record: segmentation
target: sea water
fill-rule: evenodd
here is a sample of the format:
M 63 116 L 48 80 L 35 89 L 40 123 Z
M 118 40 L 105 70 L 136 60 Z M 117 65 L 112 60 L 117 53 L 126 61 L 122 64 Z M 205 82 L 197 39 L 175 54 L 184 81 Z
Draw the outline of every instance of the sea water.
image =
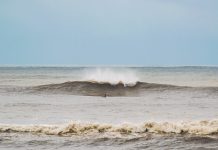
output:
M 218 67 L 0 67 L 0 149 L 162 149 L 218 149 Z

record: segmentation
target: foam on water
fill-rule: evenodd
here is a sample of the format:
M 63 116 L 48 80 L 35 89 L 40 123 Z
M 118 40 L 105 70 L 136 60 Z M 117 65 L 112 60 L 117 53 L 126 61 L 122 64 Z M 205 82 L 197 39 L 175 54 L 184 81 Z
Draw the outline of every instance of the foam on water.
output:
M 96 134 L 113 133 L 120 135 L 121 134 L 132 134 L 139 135 L 144 133 L 167 134 L 184 134 L 207 135 L 217 135 L 218 133 L 218 120 L 203 120 L 205 121 L 191 122 L 146 122 L 142 124 L 136 124 L 138 125 L 127 123 L 119 125 L 104 124 L 94 123 L 88 123 L 72 122 L 68 124 L 56 125 L 7 125 L 1 124 L 0 127 L 0 132 L 18 132 L 39 133 L 51 135 L 64 135 L 68 136 L 79 135 L 79 136 Z

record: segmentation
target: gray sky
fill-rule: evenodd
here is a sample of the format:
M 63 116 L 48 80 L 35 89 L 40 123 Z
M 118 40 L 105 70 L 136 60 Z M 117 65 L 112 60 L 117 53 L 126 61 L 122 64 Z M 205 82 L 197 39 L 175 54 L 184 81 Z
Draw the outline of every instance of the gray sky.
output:
M 207 65 L 218 65 L 218 0 L 116 0 L 18 0 L 0 0 L 0 65 L 17 65 L 137 65 L 144 66 Z

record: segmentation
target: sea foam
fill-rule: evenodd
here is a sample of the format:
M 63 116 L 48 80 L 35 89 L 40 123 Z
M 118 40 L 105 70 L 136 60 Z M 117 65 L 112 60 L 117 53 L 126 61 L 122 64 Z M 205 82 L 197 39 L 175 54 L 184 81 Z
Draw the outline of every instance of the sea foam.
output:
M 40 133 L 50 135 L 57 135 L 72 136 L 76 135 L 79 136 L 97 134 L 103 134 L 108 133 L 106 134 L 114 133 L 115 135 L 124 134 L 128 135 L 129 134 L 140 135 L 145 133 L 166 134 L 184 134 L 207 135 L 217 135 L 218 133 L 218 120 L 203 120 L 205 121 L 189 122 L 146 122 L 142 124 L 133 124 L 127 123 L 119 125 L 106 124 L 94 123 L 90 123 L 72 122 L 68 124 L 54 125 L 12 125 L 0 124 L 0 132 L 9 132 L 36 133 Z

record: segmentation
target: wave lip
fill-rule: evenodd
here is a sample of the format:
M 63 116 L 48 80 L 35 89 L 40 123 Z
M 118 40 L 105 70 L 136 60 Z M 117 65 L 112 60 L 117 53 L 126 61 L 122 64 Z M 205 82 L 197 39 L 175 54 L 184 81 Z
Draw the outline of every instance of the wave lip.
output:
M 154 91 L 178 89 L 185 88 L 185 87 L 174 86 L 172 85 L 158 84 L 142 82 L 137 82 L 133 85 L 127 85 L 121 82 L 120 82 L 116 84 L 112 84 L 108 82 L 85 81 L 71 81 L 73 82 L 68 82 L 57 84 L 42 85 L 29 88 L 30 92 L 40 92 L 61 93 L 77 95 L 92 96 L 138 96 L 145 91 L 149 91 L 150 90 Z
M 218 120 L 204 120 L 206 121 L 190 122 L 182 122 L 178 123 L 164 122 L 160 123 L 156 122 L 147 122 L 143 124 L 135 125 L 131 124 L 113 125 L 109 124 L 87 123 L 72 122 L 68 124 L 62 125 L 8 125 L 0 124 L 0 132 L 3 133 L 14 132 L 37 133 L 52 135 L 72 136 L 76 135 L 79 136 L 86 135 L 101 134 L 130 135 L 132 134 L 137 135 L 141 135 L 145 133 L 166 134 L 183 134 L 206 135 L 218 135 Z

